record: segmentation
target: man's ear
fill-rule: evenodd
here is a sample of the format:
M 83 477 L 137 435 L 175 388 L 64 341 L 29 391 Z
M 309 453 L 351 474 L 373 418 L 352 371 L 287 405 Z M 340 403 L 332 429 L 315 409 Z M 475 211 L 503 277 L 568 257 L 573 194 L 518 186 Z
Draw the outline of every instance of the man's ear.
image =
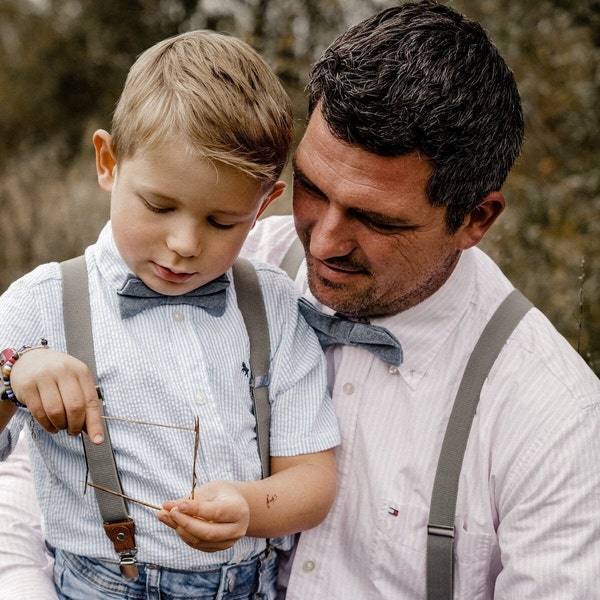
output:
M 266 209 L 274 200 L 278 198 L 282 195 L 286 188 L 286 184 L 282 181 L 277 181 L 269 193 L 262 202 L 261 206 L 257 214 L 256 221 L 263 213 Z
M 97 175 L 99 185 L 102 190 L 111 193 L 115 177 L 116 161 L 112 147 L 112 137 L 106 130 L 97 130 L 93 136 L 93 142 L 95 150 Z
M 465 250 L 478 244 L 483 238 L 489 229 L 505 208 L 505 201 L 503 195 L 499 192 L 491 192 L 466 217 L 463 223 L 457 232 L 459 240 L 459 249 Z

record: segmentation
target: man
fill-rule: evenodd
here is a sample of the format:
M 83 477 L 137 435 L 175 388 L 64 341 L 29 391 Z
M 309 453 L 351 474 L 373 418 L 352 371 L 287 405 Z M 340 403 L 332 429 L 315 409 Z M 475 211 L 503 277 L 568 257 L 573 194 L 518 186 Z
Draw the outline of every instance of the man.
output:
M 449 416 L 468 358 L 488 320 L 513 287 L 489 258 L 475 247 L 505 207 L 499 189 L 519 152 L 523 133 L 520 102 L 513 76 L 480 26 L 444 6 L 426 2 L 391 8 L 349 30 L 330 46 L 312 70 L 308 86 L 310 122 L 294 158 L 294 220 L 307 257 L 296 282 L 319 309 L 387 328 L 402 343 L 403 364 L 391 367 L 357 346 L 336 346 L 326 351 L 335 377 L 333 396 L 342 431 L 342 444 L 337 453 L 339 484 L 336 504 L 323 524 L 301 535 L 290 576 L 287 599 L 413 599 L 425 597 L 427 525 L 435 472 Z M 522 319 L 495 362 L 484 385 L 466 449 L 459 484 L 454 533 L 454 598 L 597 598 L 600 569 L 600 382 L 539 311 L 533 309 Z M 280 261 L 295 237 L 290 217 L 267 219 L 256 228 L 245 253 L 272 262 Z
M 328 349 L 333 397 L 342 430 L 342 444 L 337 455 L 339 482 L 337 500 L 324 523 L 301 535 L 289 577 L 288 600 L 415 599 L 425 598 L 427 525 L 435 472 L 447 423 L 466 363 L 484 327 L 513 286 L 476 246 L 505 207 L 500 189 L 520 149 L 523 128 L 520 101 L 512 75 L 479 25 L 436 3 L 424 2 L 388 9 L 343 34 L 314 66 L 308 86 L 310 121 L 295 156 L 294 213 L 296 229 L 307 254 L 295 280 L 318 309 L 387 328 L 402 343 L 402 364 L 388 364 L 358 346 L 333 346 Z M 532 309 L 519 323 L 487 376 L 467 444 L 459 484 L 454 533 L 454 597 L 469 600 L 477 598 L 589 599 L 597 596 L 600 557 L 600 382 L 539 311 Z M 260 222 L 245 249 L 245 255 L 279 263 L 296 236 L 292 217 L 275 217 Z

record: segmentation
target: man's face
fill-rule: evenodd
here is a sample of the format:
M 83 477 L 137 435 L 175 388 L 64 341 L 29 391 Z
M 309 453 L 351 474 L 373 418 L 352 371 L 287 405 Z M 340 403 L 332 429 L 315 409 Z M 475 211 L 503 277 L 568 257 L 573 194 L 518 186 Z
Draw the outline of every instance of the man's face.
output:
M 392 315 L 416 305 L 436 291 L 450 275 L 464 246 L 462 228 L 454 235 L 446 232 L 446 207 L 431 207 L 426 196 L 426 187 L 431 171 L 430 163 L 416 153 L 397 157 L 382 157 L 343 143 L 332 135 L 317 108 L 313 114 L 294 158 L 294 192 L 293 203 L 296 228 L 307 254 L 308 280 L 311 291 L 320 302 L 348 316 L 371 317 Z

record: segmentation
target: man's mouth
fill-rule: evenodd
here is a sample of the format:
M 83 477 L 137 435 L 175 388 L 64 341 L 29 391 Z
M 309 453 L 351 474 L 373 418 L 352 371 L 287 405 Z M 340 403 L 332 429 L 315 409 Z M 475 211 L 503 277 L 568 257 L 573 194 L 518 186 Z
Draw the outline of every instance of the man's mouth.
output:
M 317 275 L 322 278 L 334 282 L 340 282 L 354 276 L 368 274 L 368 271 L 364 267 L 346 262 L 336 261 L 326 261 L 318 260 L 313 258 L 312 262 Z

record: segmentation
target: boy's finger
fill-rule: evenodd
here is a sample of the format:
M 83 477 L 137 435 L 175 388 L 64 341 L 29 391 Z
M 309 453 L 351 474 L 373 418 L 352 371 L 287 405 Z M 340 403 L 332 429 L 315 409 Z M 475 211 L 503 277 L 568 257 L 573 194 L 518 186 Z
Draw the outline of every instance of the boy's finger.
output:
M 98 393 L 94 387 L 94 394 L 86 397 L 86 405 L 85 424 L 86 430 L 91 441 L 95 444 L 101 444 L 104 440 L 104 431 L 102 415 L 99 402 L 99 391 Z
M 35 394 L 32 393 L 28 399 L 27 407 L 31 415 L 38 424 L 44 429 L 50 433 L 56 433 L 59 431 L 47 416 L 41 401 L 41 399 L 36 390 Z
M 184 501 L 178 505 L 178 510 L 184 514 L 209 522 L 220 523 L 224 524 L 229 523 L 238 523 L 243 516 L 243 511 L 238 503 L 224 501 L 218 502 L 202 502 L 195 506 L 191 501 Z
M 159 521 L 172 528 L 175 529 L 179 526 L 170 516 L 169 510 L 164 509 L 159 512 L 157 516 Z

